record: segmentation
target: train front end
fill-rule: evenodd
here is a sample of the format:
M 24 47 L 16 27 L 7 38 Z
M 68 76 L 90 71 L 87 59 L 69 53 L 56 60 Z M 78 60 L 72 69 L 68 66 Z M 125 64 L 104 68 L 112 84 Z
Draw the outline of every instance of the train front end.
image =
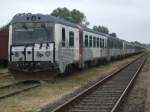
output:
M 55 44 L 53 40 L 53 24 L 45 20 L 43 16 L 39 15 L 33 15 L 30 14 L 26 15 L 18 15 L 14 17 L 10 26 L 9 37 L 9 69 L 10 71 L 16 79 L 27 80 L 40 80 L 47 79 L 47 76 L 43 76 L 45 75 L 44 71 L 48 71 L 48 75 L 50 76 L 50 70 L 54 72 L 55 64 L 54 60 L 55 54 Z

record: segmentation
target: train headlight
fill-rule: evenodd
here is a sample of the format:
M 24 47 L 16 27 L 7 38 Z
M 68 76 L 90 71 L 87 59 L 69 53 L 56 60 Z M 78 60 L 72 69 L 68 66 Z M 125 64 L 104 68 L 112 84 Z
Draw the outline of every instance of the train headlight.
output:
M 36 16 L 32 16 L 31 19 L 33 21 L 37 20 L 36 19 Z
M 50 51 L 46 51 L 45 54 L 46 57 L 49 57 L 50 55 Z

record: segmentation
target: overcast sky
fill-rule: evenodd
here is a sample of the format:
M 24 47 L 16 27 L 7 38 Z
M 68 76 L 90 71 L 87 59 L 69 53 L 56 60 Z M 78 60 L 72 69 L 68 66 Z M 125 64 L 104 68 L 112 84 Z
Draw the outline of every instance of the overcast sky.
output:
M 111 32 L 116 32 L 120 38 L 130 41 L 137 41 L 145 43 L 150 43 L 150 0 L 0 0 L 0 5 L 1 3 L 0 10 L 0 26 L 2 26 L 8 23 L 16 13 L 20 13 L 25 12 L 49 14 L 53 11 L 52 10 L 58 7 L 66 7 L 70 9 L 77 9 L 84 13 L 90 23 L 90 27 L 94 25 L 103 25 L 108 27 Z

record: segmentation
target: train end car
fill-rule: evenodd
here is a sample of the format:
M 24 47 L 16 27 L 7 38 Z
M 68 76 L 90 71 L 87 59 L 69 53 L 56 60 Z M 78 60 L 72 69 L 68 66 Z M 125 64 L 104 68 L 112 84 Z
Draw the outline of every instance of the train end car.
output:
M 68 69 L 70 64 L 79 64 L 81 61 L 81 56 L 79 56 L 82 51 L 79 47 L 81 42 L 79 44 L 79 33 L 80 33 L 79 29 L 77 25 L 55 17 L 49 15 L 35 14 L 19 14 L 15 16 L 14 17 L 10 25 L 9 32 L 10 33 L 9 40 L 9 69 L 16 79 L 25 79 L 25 77 L 29 77 L 29 80 L 33 80 L 38 78 L 39 76 L 39 80 L 44 80 L 42 79 L 43 77 L 46 81 L 48 79 L 47 77 L 52 75 L 56 73 L 63 73 Z M 48 71 L 48 76 L 44 76 L 44 71 Z M 39 74 L 40 73 L 40 71 L 42 73 L 40 78 Z M 15 75 L 19 73 L 19 75 Z M 32 76 L 31 78 L 28 76 Z

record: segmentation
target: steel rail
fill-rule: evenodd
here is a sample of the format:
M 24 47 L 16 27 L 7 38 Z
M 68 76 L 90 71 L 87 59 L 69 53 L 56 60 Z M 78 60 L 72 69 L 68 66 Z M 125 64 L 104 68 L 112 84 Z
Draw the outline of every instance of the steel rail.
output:
M 147 54 L 145 54 L 137 58 L 131 62 L 122 67 L 113 73 L 107 76 L 103 79 L 97 82 L 93 85 L 80 93 L 66 102 L 52 110 L 52 112 L 60 112 L 64 111 L 66 107 L 67 107 L 72 103 L 76 101 L 81 97 L 87 94 L 91 91 L 98 87 L 98 86 L 102 85 L 106 82 L 111 79 L 111 77 L 115 76 L 115 75 L 121 71 L 126 68 L 130 65 L 135 62 L 139 59 L 143 57 L 145 55 Z M 112 112 L 115 112 L 113 111 L 117 108 L 117 104 L 119 104 L 119 103 L 122 99 L 121 97 L 119 99 L 121 100 L 118 100 L 114 107 Z M 141 68 L 139 68 L 137 72 L 136 73 L 136 74 L 139 73 L 139 72 Z M 131 84 L 133 81 L 130 81 Z M 142 67 L 142 66 L 143 65 L 139 66 Z M 122 96 L 124 95 L 120 95 Z M 144 61 L 143 62 L 144 64 Z
M 122 94 L 112 109 L 111 112 L 115 112 L 118 108 L 120 104 L 121 105 L 122 102 L 127 93 L 131 88 L 134 83 L 134 82 L 136 79 L 139 73 L 144 65 L 145 61 L 146 61 L 147 57 L 146 57 L 143 62 L 138 69 L 137 72 L 136 72 L 131 80 Z
M 0 79 L 2 79 L 10 76 L 12 75 L 9 74 L 5 75 L 0 75 Z M 4 72 L 3 74 L 5 74 Z
M 26 91 L 40 86 L 40 82 L 36 82 L 36 83 L 31 84 L 33 85 L 27 85 L 29 86 L 22 89 L 19 89 L 15 91 L 12 91 L 8 93 L 0 95 L 0 99 L 4 99 L 4 98 L 12 96 Z M 2 89 L 12 87 L 19 84 L 24 83 L 25 82 L 16 82 L 16 83 L 5 85 L 0 87 L 0 89 Z

